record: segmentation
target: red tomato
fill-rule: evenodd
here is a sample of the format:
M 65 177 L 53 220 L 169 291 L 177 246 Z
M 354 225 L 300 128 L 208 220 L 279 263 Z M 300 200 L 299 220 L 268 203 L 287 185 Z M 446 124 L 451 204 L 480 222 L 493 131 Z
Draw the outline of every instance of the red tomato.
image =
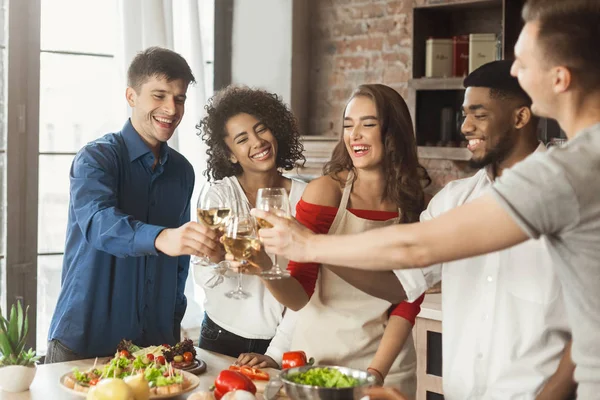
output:
M 166 361 L 164 356 L 158 356 L 157 358 L 156 356 L 156 361 L 158 364 L 165 365 Z
M 89 384 L 91 385 L 89 386 L 95 386 L 99 381 L 99 379 L 94 379 L 90 380 Z
M 312 365 L 315 359 L 311 358 L 308 361 L 306 355 L 303 351 L 292 351 L 290 352 L 284 352 L 282 359 L 282 369 L 285 369 L 307 365 Z
M 192 362 L 193 358 L 193 354 L 190 352 L 184 352 L 183 357 L 186 362 Z
M 149 361 L 153 361 L 155 357 L 153 354 L 149 353 L 146 357 L 147 357 Z
M 126 358 L 127 358 L 131 355 L 130 354 L 127 350 L 124 350 L 120 351 L 120 356 Z

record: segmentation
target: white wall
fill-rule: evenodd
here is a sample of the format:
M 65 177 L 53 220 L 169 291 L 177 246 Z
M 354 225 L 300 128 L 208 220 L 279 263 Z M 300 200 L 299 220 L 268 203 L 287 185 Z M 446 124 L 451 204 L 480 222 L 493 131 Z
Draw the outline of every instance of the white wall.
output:
M 291 100 L 292 74 L 292 30 L 293 0 L 235 0 L 233 14 L 232 51 L 232 83 L 243 84 L 268 90 L 282 96 L 284 101 L 289 104 Z

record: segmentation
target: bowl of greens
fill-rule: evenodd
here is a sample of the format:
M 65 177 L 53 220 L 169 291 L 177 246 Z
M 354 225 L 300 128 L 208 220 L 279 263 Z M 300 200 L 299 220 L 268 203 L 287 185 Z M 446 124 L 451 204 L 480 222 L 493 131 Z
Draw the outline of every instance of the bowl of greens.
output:
M 365 371 L 345 367 L 335 366 L 305 366 L 301 367 L 291 368 L 280 372 L 279 377 L 271 380 L 265 391 L 266 398 L 269 399 L 275 398 L 269 395 L 272 393 L 276 394 L 283 385 L 285 392 L 288 397 L 294 400 L 310 400 L 317 399 L 322 400 L 355 399 L 359 399 L 363 397 L 363 389 L 375 385 L 377 378 Z

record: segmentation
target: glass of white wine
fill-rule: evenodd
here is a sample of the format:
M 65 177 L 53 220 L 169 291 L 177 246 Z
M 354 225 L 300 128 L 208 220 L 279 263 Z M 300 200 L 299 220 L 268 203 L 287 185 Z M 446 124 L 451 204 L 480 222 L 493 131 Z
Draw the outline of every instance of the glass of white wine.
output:
M 229 219 L 226 225 L 225 232 L 222 241 L 226 251 L 237 261 L 243 266 L 248 265 L 250 260 L 259 254 L 261 250 L 261 244 L 258 238 L 255 220 L 251 215 L 241 211 L 238 213 L 234 213 Z M 242 289 L 242 281 L 243 277 L 242 268 L 238 268 L 238 281 L 236 289 L 226 293 L 226 297 L 237 299 L 246 299 L 252 295 Z
M 220 235 L 224 233 L 225 225 L 231 214 L 231 197 L 227 186 L 222 184 L 206 183 L 202 188 L 198 198 L 197 209 L 197 221 L 214 230 Z M 194 256 L 192 259 L 192 264 L 207 266 L 213 266 L 215 265 L 207 256 L 201 257 Z
M 273 213 L 278 216 L 286 218 L 291 218 L 291 212 L 288 193 L 284 188 L 262 188 L 258 190 L 256 200 L 256 208 L 265 211 Z M 274 280 L 291 277 L 288 271 L 280 267 L 277 261 L 277 254 L 274 257 L 274 263 L 271 269 L 263 272 L 260 275 L 263 279 Z M 256 218 L 257 223 L 260 228 L 270 228 L 273 226 L 266 221 L 260 218 Z

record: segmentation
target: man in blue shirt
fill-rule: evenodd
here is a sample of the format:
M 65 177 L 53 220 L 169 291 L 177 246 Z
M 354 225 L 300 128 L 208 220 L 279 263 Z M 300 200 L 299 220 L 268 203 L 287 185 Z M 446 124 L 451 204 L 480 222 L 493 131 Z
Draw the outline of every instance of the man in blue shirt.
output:
M 67 235 L 62 274 L 62 287 L 50 328 L 46 362 L 51 363 L 113 354 L 120 340 L 126 338 L 141 346 L 176 343 L 180 336 L 180 324 L 186 309 L 184 290 L 191 254 L 214 255 L 218 247 L 208 248 L 200 243 L 215 243 L 215 232 L 195 222 L 190 222 L 190 200 L 194 184 L 194 173 L 191 164 L 180 154 L 166 145 L 183 117 L 187 88 L 195 80 L 188 64 L 179 54 L 166 49 L 154 47 L 138 54 L 129 66 L 126 98 L 132 109 L 132 115 L 120 132 L 108 134 L 86 145 L 75 157 L 70 172 L 70 199 Z M 202 236 L 209 236 L 213 241 L 206 241 Z

